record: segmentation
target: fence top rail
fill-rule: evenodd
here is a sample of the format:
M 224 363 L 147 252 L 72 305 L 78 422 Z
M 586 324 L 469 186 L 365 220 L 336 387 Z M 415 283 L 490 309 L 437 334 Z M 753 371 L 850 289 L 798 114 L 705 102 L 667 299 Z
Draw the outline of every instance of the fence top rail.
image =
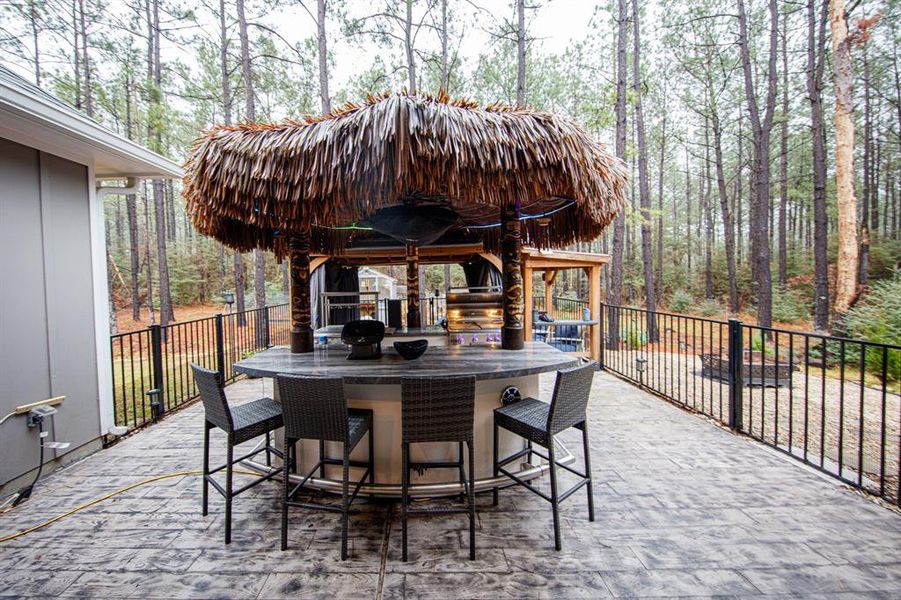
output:
M 202 317 L 185 321 L 173 322 L 160 329 L 171 329 L 197 323 L 215 320 L 218 316 L 225 317 L 236 316 L 242 314 L 246 315 L 265 310 L 277 308 L 288 307 L 287 302 L 282 304 L 268 305 L 264 307 L 248 309 L 242 312 L 220 313 L 207 317 Z M 149 333 L 153 327 L 159 325 L 153 325 L 145 328 L 128 332 L 117 333 L 110 336 L 111 340 L 131 336 L 145 334 Z
M 742 323 L 742 326 L 751 329 L 757 329 L 763 331 L 794 336 L 817 338 L 829 342 L 843 342 L 847 344 L 854 344 L 871 346 L 891 350 L 901 351 L 901 345 L 897 345 L 867 340 L 850 338 L 813 332 L 796 331 L 771 327 L 766 327 L 754 324 L 750 324 Z
M 843 337 L 813 332 L 798 331 L 757 325 L 736 321 L 743 327 L 749 329 L 757 329 L 763 331 L 801 337 L 817 338 L 827 342 L 841 342 L 861 345 L 865 345 L 888 350 L 901 351 L 901 345 L 897 345 L 867 340 Z M 653 315 L 688 319 L 727 326 L 730 322 L 726 321 L 663 311 L 653 311 Z M 652 312 L 645 308 L 616 305 L 605 303 L 601 303 L 604 307 L 628 311 L 640 312 L 648 314 Z
M 653 311 L 654 316 L 663 316 L 686 319 L 727 326 L 729 322 L 710 318 L 674 313 L 663 311 Z M 652 312 L 645 308 L 615 305 L 607 303 L 601 303 L 602 306 L 615 309 L 638 312 L 642 312 L 647 314 Z

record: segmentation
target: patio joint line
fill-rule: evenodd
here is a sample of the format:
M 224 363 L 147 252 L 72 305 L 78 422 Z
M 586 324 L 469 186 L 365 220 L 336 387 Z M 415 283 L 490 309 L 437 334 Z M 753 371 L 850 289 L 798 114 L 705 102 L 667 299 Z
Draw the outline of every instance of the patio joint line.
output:
M 384 532 L 380 549 L 380 557 L 378 577 L 375 599 L 381 600 L 383 596 L 383 590 L 386 571 L 391 529 L 393 524 L 394 516 L 394 503 L 389 503 L 385 520 L 383 527 Z

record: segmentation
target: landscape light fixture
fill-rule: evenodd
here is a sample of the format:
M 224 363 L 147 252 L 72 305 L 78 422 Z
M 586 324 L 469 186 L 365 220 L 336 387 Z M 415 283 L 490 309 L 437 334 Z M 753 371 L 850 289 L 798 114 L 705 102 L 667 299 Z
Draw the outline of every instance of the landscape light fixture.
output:
M 229 308 L 229 312 L 231 312 L 232 306 L 235 301 L 235 294 L 232 292 L 223 292 L 223 301 L 227 304 Z
M 647 363 L 647 359 L 642 357 L 638 357 L 635 360 L 636 371 L 637 370 L 639 374 L 640 385 L 643 387 L 644 386 L 643 379 L 644 379 L 645 367 Z

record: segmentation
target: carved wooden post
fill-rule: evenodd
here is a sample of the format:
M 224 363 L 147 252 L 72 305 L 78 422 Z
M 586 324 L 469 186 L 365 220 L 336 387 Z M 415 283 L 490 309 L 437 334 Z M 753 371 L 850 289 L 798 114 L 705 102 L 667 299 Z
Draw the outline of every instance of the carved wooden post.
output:
M 523 282 L 521 266 L 521 239 L 520 206 L 518 201 L 514 204 L 505 206 L 501 212 L 501 243 L 503 286 L 503 313 L 502 348 L 515 350 L 522 349 L 524 345 L 523 314 Z
M 407 328 L 421 328 L 420 296 L 419 265 L 418 249 L 416 245 L 412 243 L 406 243 L 406 250 L 407 274 Z
M 291 316 L 291 326 L 290 345 L 292 353 L 304 353 L 313 351 L 313 332 L 311 324 L 310 279 L 310 230 L 293 232 L 290 236 L 289 241 Z

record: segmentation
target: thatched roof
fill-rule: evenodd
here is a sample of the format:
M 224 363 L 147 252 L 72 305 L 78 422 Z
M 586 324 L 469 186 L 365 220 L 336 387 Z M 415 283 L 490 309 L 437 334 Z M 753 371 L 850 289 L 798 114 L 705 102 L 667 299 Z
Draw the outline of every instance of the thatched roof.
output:
M 335 229 L 360 222 L 380 208 L 405 204 L 447 206 L 460 216 L 453 229 L 471 228 L 491 246 L 496 245 L 500 206 L 519 200 L 522 206 L 524 242 L 545 248 L 594 239 L 624 206 L 627 175 L 623 163 L 569 119 L 543 111 L 499 105 L 480 107 L 470 101 L 403 93 L 384 93 L 360 103 L 349 103 L 321 117 L 270 124 L 245 124 L 211 129 L 197 141 L 185 166 L 184 193 L 192 220 L 199 231 L 243 252 L 257 246 L 284 253 L 284 233 L 311 225 L 315 250 L 338 253 L 350 236 L 366 234 L 354 229 Z

